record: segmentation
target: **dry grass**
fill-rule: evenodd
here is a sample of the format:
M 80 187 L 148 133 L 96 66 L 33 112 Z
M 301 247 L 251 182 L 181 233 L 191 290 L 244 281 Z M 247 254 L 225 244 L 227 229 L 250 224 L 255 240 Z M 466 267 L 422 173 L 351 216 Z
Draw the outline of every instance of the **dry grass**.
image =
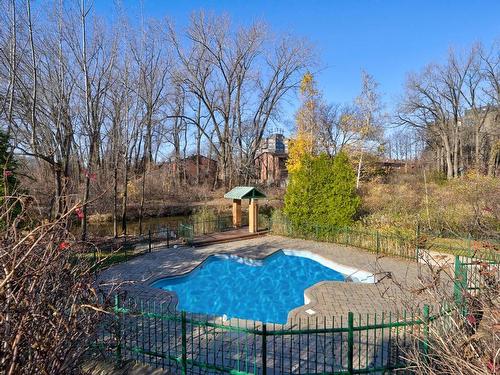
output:
M 459 179 L 447 182 L 429 181 L 427 188 L 427 195 L 422 176 L 417 175 L 395 176 L 389 183 L 369 182 L 365 184 L 362 191 L 363 201 L 362 209 L 364 216 L 360 219 L 364 225 L 386 232 L 393 232 L 394 228 L 409 233 L 414 233 L 417 220 L 421 223 L 422 229 L 429 232 L 446 233 L 451 236 L 466 237 L 469 233 L 475 237 L 500 239 L 500 179 L 474 175 L 470 175 Z

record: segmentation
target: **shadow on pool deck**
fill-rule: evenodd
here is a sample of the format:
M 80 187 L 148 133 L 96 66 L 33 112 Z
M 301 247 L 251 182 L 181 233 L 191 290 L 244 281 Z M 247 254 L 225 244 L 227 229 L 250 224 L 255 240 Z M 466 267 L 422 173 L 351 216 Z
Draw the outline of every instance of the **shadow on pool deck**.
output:
M 257 259 L 263 258 L 281 249 L 307 250 L 338 263 L 371 272 L 384 271 L 391 275 L 374 284 L 365 284 L 328 281 L 319 283 L 306 290 L 311 303 L 292 310 L 289 314 L 289 319 L 320 317 L 318 318 L 345 315 L 350 311 L 360 314 L 400 311 L 403 307 L 404 295 L 398 287 L 398 282 L 416 288 L 422 284 L 418 279 L 422 271 L 416 262 L 389 257 L 377 258 L 374 254 L 355 248 L 333 244 L 281 237 L 270 235 L 242 241 L 216 244 L 198 248 L 184 247 L 161 249 L 109 268 L 99 275 L 99 280 L 109 285 L 120 285 L 120 290 L 126 291 L 128 295 L 161 302 L 168 302 L 173 310 L 177 303 L 176 296 L 171 293 L 151 287 L 151 283 L 159 278 L 184 274 L 192 270 L 209 256 L 215 254 L 230 254 Z M 427 302 L 424 295 L 411 299 L 414 306 L 421 306 Z M 314 316 L 305 312 L 310 309 L 314 311 Z

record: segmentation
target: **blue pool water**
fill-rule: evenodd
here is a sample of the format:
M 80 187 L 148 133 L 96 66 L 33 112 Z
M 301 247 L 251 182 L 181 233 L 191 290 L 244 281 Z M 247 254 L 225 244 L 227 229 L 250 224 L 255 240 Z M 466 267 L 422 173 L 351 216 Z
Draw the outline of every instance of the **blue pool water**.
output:
M 179 300 L 178 310 L 221 316 L 225 315 L 229 318 L 237 318 L 255 320 L 265 322 L 286 323 L 289 310 L 304 304 L 304 290 L 320 281 L 329 280 L 344 281 L 344 275 L 313 260 L 303 257 L 287 255 L 280 251 L 262 261 L 255 261 L 234 257 L 211 256 L 197 268 L 185 276 L 164 278 L 155 282 L 152 286 L 166 290 L 175 292 Z

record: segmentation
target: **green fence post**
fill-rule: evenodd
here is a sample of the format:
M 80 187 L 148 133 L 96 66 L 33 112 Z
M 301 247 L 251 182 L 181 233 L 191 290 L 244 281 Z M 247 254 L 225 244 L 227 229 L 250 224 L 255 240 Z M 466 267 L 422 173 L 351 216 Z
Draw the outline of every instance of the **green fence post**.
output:
M 182 356 L 181 360 L 182 368 L 182 373 L 183 375 L 187 374 L 187 343 L 186 322 L 186 312 L 182 310 L 181 315 L 181 324 L 182 346 Z
M 262 374 L 265 375 L 267 374 L 267 326 L 264 322 L 262 329 L 261 357 L 262 361 Z
M 119 296 L 120 295 L 116 294 L 114 300 L 114 305 L 115 325 L 116 323 L 115 332 L 115 336 L 117 344 L 116 345 L 116 351 L 115 355 L 116 365 L 119 367 L 121 364 L 122 357 L 121 344 L 121 332 L 120 311 L 120 307 Z
M 353 316 L 354 318 L 353 312 L 349 312 L 348 315 L 348 337 L 347 358 L 348 362 L 347 364 L 348 370 L 348 374 L 353 374 L 353 356 L 354 336 L 353 323 L 354 321 Z
M 148 229 L 148 251 L 150 254 L 152 247 L 152 242 L 151 231 L 152 230 Z
M 424 317 L 424 332 L 423 347 L 423 351 L 425 356 L 425 360 L 428 360 L 427 359 L 429 348 L 429 306 L 428 304 L 424 305 L 423 313 Z
M 460 309 L 461 312 L 464 316 L 466 313 L 465 298 L 465 294 L 468 290 L 467 270 L 460 260 L 460 258 L 457 254 L 455 257 L 454 284 L 454 296 L 455 302 Z
M 378 256 L 380 249 L 380 239 L 379 232 L 377 229 L 376 234 L 376 253 Z
M 458 255 L 455 256 L 454 269 L 454 296 L 455 302 L 457 306 L 461 305 L 462 293 L 459 283 L 459 279 L 460 269 L 461 268 L 460 263 L 460 259 Z

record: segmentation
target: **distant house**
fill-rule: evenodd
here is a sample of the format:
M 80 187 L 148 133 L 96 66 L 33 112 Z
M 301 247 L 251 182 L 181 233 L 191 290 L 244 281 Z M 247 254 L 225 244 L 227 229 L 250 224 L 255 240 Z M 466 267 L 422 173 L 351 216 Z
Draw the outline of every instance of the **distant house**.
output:
M 187 181 L 190 184 L 195 184 L 198 178 L 200 184 L 206 183 L 213 184 L 217 171 L 217 161 L 203 155 L 195 155 L 180 159 L 176 162 L 175 160 L 164 163 L 164 166 L 168 171 L 171 176 L 178 176 L 179 179 Z
M 286 162 L 288 158 L 288 139 L 285 138 L 283 134 L 276 133 L 262 141 L 255 164 L 257 178 L 259 182 L 266 185 L 281 186 L 285 186 L 288 176 L 288 172 L 286 166 Z

